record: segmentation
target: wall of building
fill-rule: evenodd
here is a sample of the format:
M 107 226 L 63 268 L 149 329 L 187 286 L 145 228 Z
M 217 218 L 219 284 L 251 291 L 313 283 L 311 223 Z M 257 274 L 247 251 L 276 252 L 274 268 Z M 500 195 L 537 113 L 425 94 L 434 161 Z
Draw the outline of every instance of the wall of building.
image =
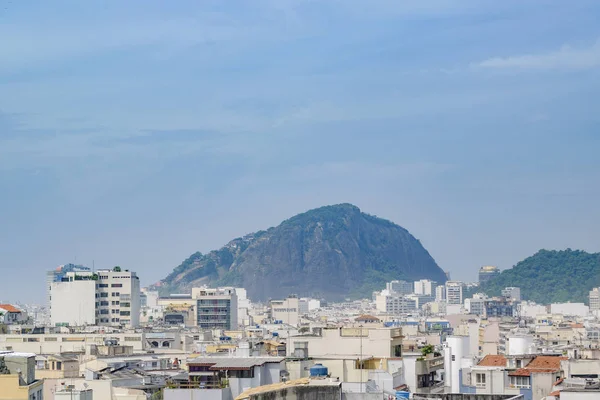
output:
M 58 334 L 46 335 L 33 334 L 29 335 L 0 335 L 0 350 L 5 350 L 9 347 L 16 352 L 21 352 L 41 354 L 53 354 L 67 352 L 85 352 L 90 345 L 104 345 L 105 338 L 117 338 L 120 344 L 129 346 L 133 346 L 134 352 L 144 350 L 144 339 L 145 335 L 141 333 L 119 333 L 117 334 L 68 334 L 62 335 Z
M 233 400 L 233 398 L 230 391 L 226 389 L 164 389 L 164 400 Z
M 80 280 L 82 281 L 60 282 L 53 282 L 51 285 L 51 323 L 53 327 L 62 324 L 73 326 L 96 325 L 96 299 L 95 295 L 96 289 L 96 281 L 92 280 Z

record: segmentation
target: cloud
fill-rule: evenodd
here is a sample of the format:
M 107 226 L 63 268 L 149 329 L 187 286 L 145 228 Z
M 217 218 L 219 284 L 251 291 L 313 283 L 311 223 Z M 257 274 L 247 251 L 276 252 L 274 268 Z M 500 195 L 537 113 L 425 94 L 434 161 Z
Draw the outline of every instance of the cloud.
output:
M 600 39 L 596 43 L 589 47 L 581 48 L 574 48 L 567 45 L 558 50 L 547 53 L 537 54 L 530 54 L 506 57 L 494 57 L 472 65 L 477 68 L 498 69 L 543 69 L 547 70 L 552 69 L 592 69 L 600 66 Z

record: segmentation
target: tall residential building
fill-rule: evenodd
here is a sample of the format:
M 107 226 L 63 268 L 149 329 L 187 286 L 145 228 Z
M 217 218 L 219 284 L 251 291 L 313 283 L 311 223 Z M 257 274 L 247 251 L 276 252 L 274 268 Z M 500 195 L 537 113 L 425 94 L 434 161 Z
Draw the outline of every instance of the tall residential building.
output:
M 600 287 L 596 288 L 593 288 L 589 293 L 589 307 L 590 311 L 595 311 L 600 310 Z
M 445 285 L 440 285 L 435 288 L 435 296 L 436 302 L 445 302 L 446 300 L 446 289 Z
M 51 284 L 55 282 L 61 282 L 63 277 L 70 272 L 91 272 L 90 268 L 80 265 L 71 264 L 59 265 L 56 269 L 46 272 L 47 280 L 47 285 L 46 289 L 47 293 L 47 305 L 50 309 L 51 305 Z
M 384 313 L 392 315 L 396 315 L 405 314 L 413 312 L 417 309 L 417 301 L 406 296 L 386 294 L 387 293 L 382 293 L 377 295 L 375 301 L 377 310 Z
M 517 301 L 521 301 L 521 297 L 520 288 L 516 287 L 506 287 L 501 291 L 502 296 L 510 300 Z
M 483 283 L 499 275 L 500 274 L 500 270 L 495 266 L 484 266 L 480 268 L 479 273 L 479 283 Z
M 197 318 L 197 326 L 203 329 L 211 329 L 234 330 L 238 328 L 238 299 L 235 288 L 229 287 L 222 288 L 192 288 L 192 299 L 196 302 Z
M 414 286 L 412 282 L 405 281 L 401 280 L 394 280 L 386 283 L 386 288 L 390 293 L 395 294 L 402 295 L 413 294 Z
M 140 308 L 140 286 L 139 279 L 135 273 L 116 267 L 111 270 L 99 270 L 95 272 L 81 269 L 61 273 L 59 281 L 50 283 L 50 307 L 51 322 L 52 326 L 63 325 L 78 326 L 91 325 L 135 327 L 139 326 Z
M 300 302 L 296 295 L 290 295 L 287 299 L 281 300 L 271 300 L 269 304 L 271 318 L 276 321 L 282 321 L 282 322 L 296 327 L 299 323 L 300 307 Z
M 445 286 L 446 288 L 446 300 L 447 304 L 455 304 L 462 305 L 463 301 L 463 282 L 457 281 L 448 281 Z
M 417 281 L 414 282 L 414 293 L 418 295 L 436 296 L 435 295 L 435 293 L 436 283 L 430 280 L 424 279 Z

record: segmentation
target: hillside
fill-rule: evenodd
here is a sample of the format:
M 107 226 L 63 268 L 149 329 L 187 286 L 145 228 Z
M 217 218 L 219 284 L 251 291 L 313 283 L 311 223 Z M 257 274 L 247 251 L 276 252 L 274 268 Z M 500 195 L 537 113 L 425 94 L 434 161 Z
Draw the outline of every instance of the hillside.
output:
M 588 303 L 588 292 L 594 287 L 600 286 L 600 253 L 588 253 L 584 251 L 567 249 L 563 251 L 557 251 L 541 250 L 532 256 L 516 264 L 513 268 L 502 271 L 500 275 L 482 286 L 480 290 L 490 295 L 499 295 L 501 290 L 505 287 L 513 286 L 520 287 L 523 299 L 530 300 L 543 304 L 558 302 L 583 302 Z
M 372 291 L 383 287 L 386 281 L 397 279 L 415 280 L 425 278 L 445 283 L 446 276 L 423 246 L 405 229 L 389 221 L 363 213 L 355 205 L 341 204 L 319 208 L 295 216 L 283 222 L 278 226 L 233 240 L 220 249 L 206 254 L 194 253 L 161 282 L 163 292 L 187 292 L 191 287 L 202 285 L 230 285 L 241 286 L 247 289 L 249 297 L 254 300 L 266 300 L 270 298 L 281 298 L 290 294 L 320 297 L 332 300 L 353 297 L 370 296 Z

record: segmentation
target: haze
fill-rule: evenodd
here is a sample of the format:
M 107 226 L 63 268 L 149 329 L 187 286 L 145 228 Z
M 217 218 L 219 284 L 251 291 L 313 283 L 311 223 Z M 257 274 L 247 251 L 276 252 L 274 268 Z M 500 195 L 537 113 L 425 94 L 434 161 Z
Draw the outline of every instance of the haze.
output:
M 376 1 L 132 1 L 67 1 L 35 2 L 0 2 L 0 299 L 43 301 L 46 271 L 69 261 L 99 267 L 123 266 L 136 271 L 146 285 L 161 279 L 191 253 L 216 249 L 235 237 L 272 226 L 297 213 L 326 204 L 346 202 L 405 227 L 423 243 L 441 267 L 457 279 L 472 281 L 480 265 L 493 264 L 505 269 L 542 248 L 600 251 L 600 185 L 600 34 L 598 1 Z

